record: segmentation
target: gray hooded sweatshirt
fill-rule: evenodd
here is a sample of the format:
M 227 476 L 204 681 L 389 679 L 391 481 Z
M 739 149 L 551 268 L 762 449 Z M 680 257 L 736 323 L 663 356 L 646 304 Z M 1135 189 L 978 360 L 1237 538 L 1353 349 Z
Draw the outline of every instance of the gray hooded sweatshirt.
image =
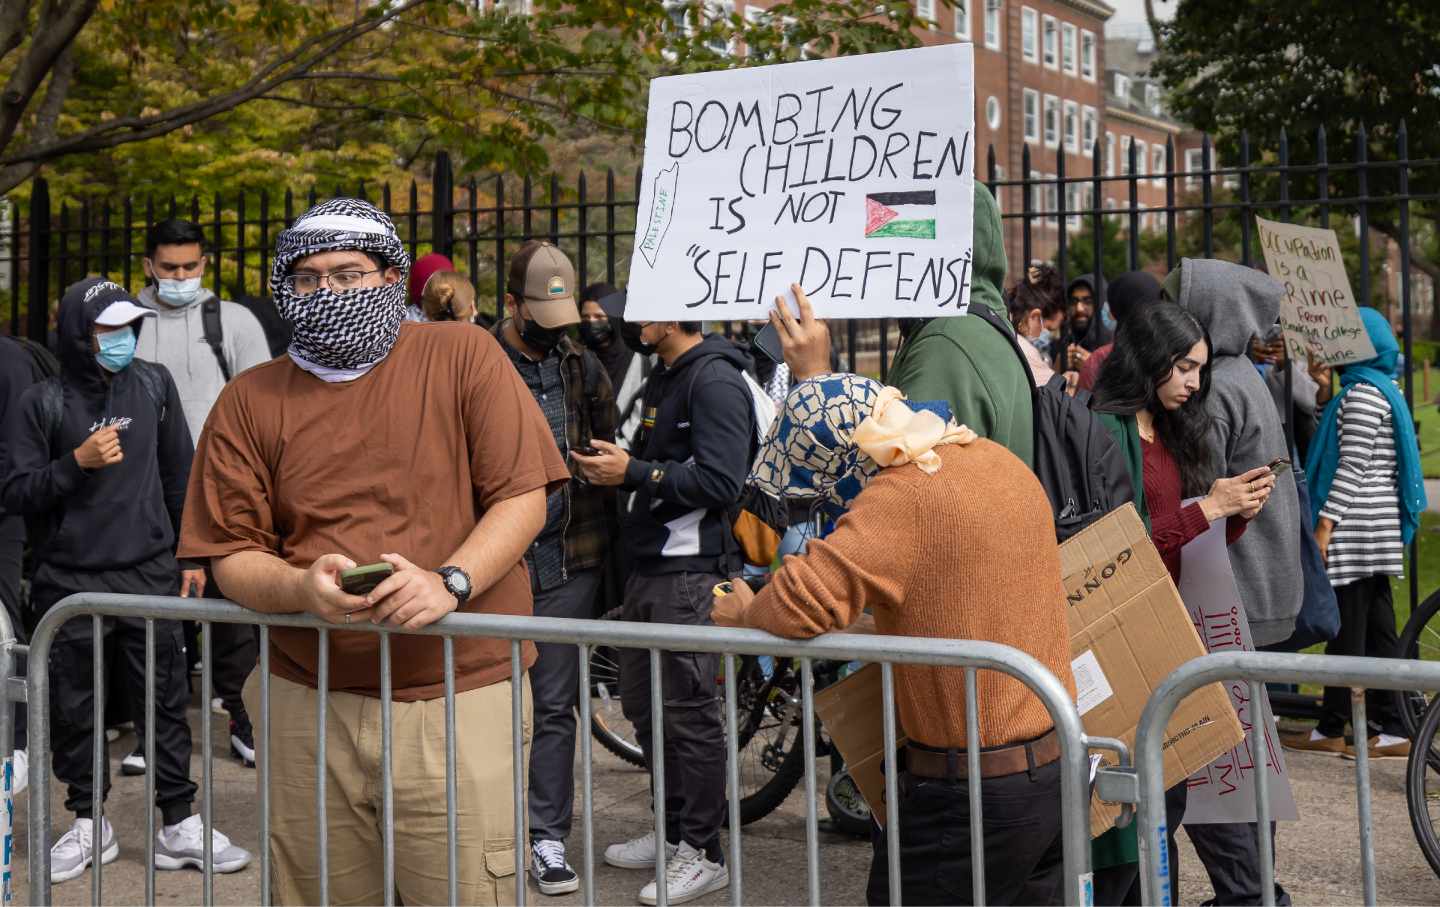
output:
M 1224 261 L 1183 258 L 1180 268 L 1165 281 L 1166 292 L 1201 323 L 1210 336 L 1213 352 L 1209 409 L 1215 421 L 1213 441 L 1222 461 L 1216 464 L 1221 476 L 1233 476 L 1288 455 L 1283 422 L 1269 388 L 1247 355 L 1251 337 L 1265 334 L 1275 324 L 1284 287 L 1275 279 L 1257 270 Z M 1282 472 L 1265 507 L 1229 551 L 1235 577 L 1257 647 L 1289 639 L 1302 603 L 1304 585 L 1301 568 L 1301 520 L 1293 471 Z
M 164 365 L 175 379 L 191 436 L 197 442 L 209 412 L 226 382 L 213 350 L 205 340 L 202 307 L 214 294 L 206 289 L 195 302 L 187 306 L 173 307 L 159 300 L 154 286 L 146 286 L 137 297 L 141 305 L 156 312 L 158 317 L 148 320 L 139 333 L 136 354 L 138 358 Z M 224 354 L 232 379 L 244 371 L 271 358 L 268 343 L 258 319 L 245 307 L 233 302 L 220 301 L 220 311 Z

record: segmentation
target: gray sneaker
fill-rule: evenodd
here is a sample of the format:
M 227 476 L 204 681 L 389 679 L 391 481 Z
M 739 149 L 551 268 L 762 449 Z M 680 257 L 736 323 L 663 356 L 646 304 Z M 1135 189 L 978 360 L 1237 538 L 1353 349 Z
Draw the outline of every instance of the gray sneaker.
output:
M 91 865 L 93 854 L 93 820 L 88 818 L 78 818 L 69 830 L 51 847 L 51 883 L 64 882 L 79 876 Z M 109 864 L 117 858 L 119 853 L 118 842 L 108 818 L 102 821 L 101 864 Z
M 201 817 L 197 814 L 189 817 L 170 831 L 163 829 L 157 834 L 155 865 L 158 870 L 177 870 L 187 868 L 202 869 L 204 852 L 203 826 Z M 220 873 L 234 873 L 247 866 L 251 858 L 250 854 L 240 847 L 233 845 L 225 835 L 212 829 L 213 871 Z

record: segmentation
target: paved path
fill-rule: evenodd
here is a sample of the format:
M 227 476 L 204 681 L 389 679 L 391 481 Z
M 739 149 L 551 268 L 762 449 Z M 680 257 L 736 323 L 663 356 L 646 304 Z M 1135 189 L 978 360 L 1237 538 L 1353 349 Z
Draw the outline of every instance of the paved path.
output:
M 1299 904 L 1359 904 L 1361 899 L 1352 763 L 1315 754 L 1288 754 L 1302 821 L 1282 824 L 1279 834 L 1278 875 Z M 1440 904 L 1440 884 L 1422 857 L 1409 826 L 1404 797 L 1404 761 L 1390 761 L 1374 764 L 1374 821 L 1380 903 Z M 745 901 L 754 904 L 802 904 L 806 900 L 804 828 L 801 794 L 796 793 L 780 812 L 746 828 L 744 843 Z M 643 774 L 596 748 L 596 850 L 613 840 L 642 833 L 648 828 L 648 797 Z M 116 778 L 109 806 L 123 844 L 119 860 L 103 868 L 107 903 L 138 904 L 143 896 L 143 844 L 142 778 Z M 866 842 L 828 833 L 821 833 L 822 897 L 824 904 L 862 904 L 871 849 Z M 228 758 L 217 758 L 215 780 L 217 826 L 247 848 L 255 848 L 257 835 L 254 773 Z M 604 866 L 597 852 L 599 900 L 604 904 L 631 905 L 645 876 Z M 201 904 L 201 876 L 196 872 L 159 874 L 158 903 Z M 256 904 L 259 868 L 253 866 L 238 875 L 216 877 L 216 904 Z M 1185 904 L 1197 904 L 1211 893 L 1189 844 L 1183 844 L 1182 895 Z M 55 904 L 89 904 L 90 875 L 54 888 Z M 24 836 L 16 839 L 15 904 L 27 903 Z M 582 897 L 545 898 L 531 887 L 529 904 L 580 905 Z M 128 736 L 112 748 L 112 771 L 133 742 Z M 17 828 L 23 829 L 27 811 L 23 794 L 15 813 Z M 63 817 L 63 796 L 52 782 L 55 816 Z M 721 905 L 729 902 L 725 892 L 696 903 Z M 571 862 L 580 863 L 578 820 Z M 215 740 L 225 740 L 223 719 L 215 719 Z M 199 778 L 198 756 L 192 769 Z

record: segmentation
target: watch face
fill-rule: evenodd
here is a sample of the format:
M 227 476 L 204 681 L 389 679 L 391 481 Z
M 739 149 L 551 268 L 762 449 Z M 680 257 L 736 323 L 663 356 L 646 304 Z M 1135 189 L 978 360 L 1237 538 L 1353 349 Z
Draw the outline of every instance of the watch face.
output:
M 447 572 L 445 579 L 446 587 L 455 595 L 468 597 L 470 590 L 470 584 L 468 579 L 462 571 L 455 569 Z

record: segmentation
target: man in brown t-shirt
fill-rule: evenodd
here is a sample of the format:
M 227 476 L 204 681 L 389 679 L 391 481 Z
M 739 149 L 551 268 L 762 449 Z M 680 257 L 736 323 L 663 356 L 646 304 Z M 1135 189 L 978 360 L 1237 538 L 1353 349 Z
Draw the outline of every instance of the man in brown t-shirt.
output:
M 278 238 L 271 290 L 295 333 L 288 355 L 250 370 L 226 386 L 210 415 L 193 466 L 182 530 L 181 557 L 209 559 L 224 594 L 248 608 L 269 613 L 309 612 L 339 626 L 366 621 L 407 628 L 421 628 L 454 611 L 529 615 L 532 595 L 521 557 L 544 523 L 546 494 L 570 479 L 542 413 L 491 336 L 466 324 L 403 325 L 406 256 L 388 217 L 367 203 L 337 198 L 308 211 Z M 460 900 L 464 903 L 509 903 L 515 899 L 509 644 L 500 640 L 458 638 L 455 643 Z M 329 633 L 329 726 L 327 731 L 329 895 L 337 904 L 383 901 L 380 815 L 379 636 L 338 630 Z M 442 640 L 396 634 L 392 639 L 395 868 L 399 894 L 406 903 L 441 903 L 447 898 L 445 783 Z M 275 629 L 270 717 L 271 842 L 276 898 L 281 903 L 317 903 L 320 898 L 314 812 L 317 635 L 313 630 Z M 382 559 L 395 573 L 364 597 L 340 590 L 340 571 Z M 253 674 L 246 688 L 247 705 L 256 713 L 258 681 Z M 536 657 L 526 643 L 525 666 Z

